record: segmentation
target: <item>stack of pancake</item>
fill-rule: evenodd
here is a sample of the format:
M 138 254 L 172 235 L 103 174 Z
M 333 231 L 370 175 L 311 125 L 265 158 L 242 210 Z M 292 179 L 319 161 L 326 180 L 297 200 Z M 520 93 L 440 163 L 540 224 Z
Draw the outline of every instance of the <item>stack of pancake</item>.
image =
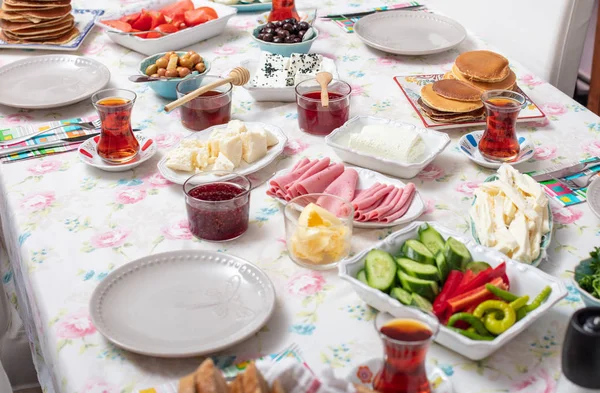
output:
M 504 57 L 494 52 L 481 50 L 463 53 L 457 57 L 451 71 L 444 75 L 444 79 L 456 79 L 467 83 L 471 85 L 482 92 L 490 90 L 514 90 L 516 87 L 516 75 L 509 67 L 509 61 Z
M 480 98 L 481 91 L 466 83 L 455 79 L 442 79 L 431 84 L 424 86 L 421 91 L 421 96 L 417 102 L 422 109 L 424 114 L 431 119 L 437 122 L 444 123 L 452 123 L 482 120 L 484 112 L 483 104 Z
M 0 12 L 0 39 L 8 43 L 51 44 L 63 44 L 69 42 L 79 34 L 74 22 L 74 18 L 71 14 L 71 0 L 4 0 Z

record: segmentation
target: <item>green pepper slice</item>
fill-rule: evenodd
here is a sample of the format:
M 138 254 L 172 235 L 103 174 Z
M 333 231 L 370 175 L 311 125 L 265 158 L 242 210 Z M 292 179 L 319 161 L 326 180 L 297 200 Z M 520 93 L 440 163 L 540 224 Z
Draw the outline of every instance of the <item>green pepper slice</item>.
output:
M 477 333 L 481 335 L 490 335 L 489 331 L 485 327 L 483 322 L 472 314 L 464 312 L 463 312 L 452 315 L 449 320 L 447 326 L 452 327 L 459 321 L 464 321 L 469 324 L 473 328 L 474 328 Z

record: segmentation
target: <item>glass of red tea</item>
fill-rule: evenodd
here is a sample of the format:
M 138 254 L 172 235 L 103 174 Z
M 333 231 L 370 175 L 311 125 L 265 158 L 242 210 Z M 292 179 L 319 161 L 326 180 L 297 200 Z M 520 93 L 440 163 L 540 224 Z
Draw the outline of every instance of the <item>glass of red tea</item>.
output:
M 224 124 L 228 123 L 231 117 L 232 84 L 228 83 L 222 86 L 217 87 L 186 103 L 180 107 L 181 120 L 184 127 L 192 131 L 201 131 L 215 125 Z M 195 90 L 223 78 L 212 76 L 198 76 L 193 78 L 187 78 L 177 84 L 176 90 L 178 99 Z
M 321 103 L 321 90 L 319 85 L 315 79 L 309 79 L 298 84 L 295 89 L 298 112 L 298 121 L 300 129 L 304 132 L 315 135 L 328 135 L 335 129 L 340 127 L 347 121 L 349 117 L 351 86 L 348 83 L 335 79 L 328 85 L 329 103 L 328 107 L 323 107 Z
M 484 158 L 491 161 L 502 162 L 512 161 L 518 157 L 520 149 L 516 131 L 516 122 L 520 112 L 526 106 L 526 99 L 522 94 L 509 90 L 492 90 L 484 93 L 481 97 L 486 110 L 486 128 L 478 147 L 481 154 Z
M 139 149 L 139 144 L 132 130 L 131 123 L 131 114 L 137 96 L 133 91 L 122 89 L 108 89 L 99 91 L 92 96 L 92 103 L 97 111 L 101 122 L 101 131 L 99 140 L 97 146 L 97 154 L 105 161 L 112 164 L 121 164 L 132 160 L 138 155 Z
M 250 180 L 245 176 L 223 171 L 207 171 L 190 177 L 183 185 L 185 195 L 188 218 L 191 232 L 198 238 L 205 240 L 218 242 L 236 239 L 245 233 L 248 228 L 251 184 Z
M 425 360 L 429 347 L 439 330 L 439 321 L 434 315 L 411 309 L 412 310 L 397 310 L 395 316 L 384 313 L 379 313 L 375 321 L 375 325 L 384 346 L 384 363 L 381 370 L 376 375 L 373 382 L 373 388 L 380 393 L 431 393 L 431 387 L 427 377 Z

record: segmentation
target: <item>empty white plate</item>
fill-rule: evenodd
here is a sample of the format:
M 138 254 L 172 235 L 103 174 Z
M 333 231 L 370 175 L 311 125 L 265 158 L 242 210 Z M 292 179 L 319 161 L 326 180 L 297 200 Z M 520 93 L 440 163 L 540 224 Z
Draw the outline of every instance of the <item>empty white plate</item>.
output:
M 371 14 L 360 19 L 354 24 L 354 31 L 364 43 L 374 48 L 390 53 L 404 55 L 424 55 L 442 52 L 450 49 L 460 44 L 466 37 L 466 31 L 463 26 L 450 18 L 426 12 L 406 11 L 390 11 Z
M 23 109 L 46 109 L 70 105 L 90 97 L 97 91 L 106 86 L 110 80 L 110 72 L 106 66 L 99 62 L 90 58 L 71 55 L 49 55 L 30 57 L 7 64 L 0 68 L 0 80 L 2 80 L 2 87 L 0 91 L 0 104 Z
M 256 333 L 268 321 L 274 309 L 275 301 L 275 290 L 267 275 L 254 265 L 240 258 L 223 253 L 201 250 L 181 250 L 147 256 L 129 263 L 110 273 L 95 289 L 90 302 L 90 313 L 94 326 L 111 342 L 130 351 L 151 356 L 166 357 L 186 357 L 213 353 L 233 345 Z
M 586 197 L 590 208 L 593 213 L 600 219 L 600 177 L 596 176 L 596 177 L 587 188 L 587 192 Z

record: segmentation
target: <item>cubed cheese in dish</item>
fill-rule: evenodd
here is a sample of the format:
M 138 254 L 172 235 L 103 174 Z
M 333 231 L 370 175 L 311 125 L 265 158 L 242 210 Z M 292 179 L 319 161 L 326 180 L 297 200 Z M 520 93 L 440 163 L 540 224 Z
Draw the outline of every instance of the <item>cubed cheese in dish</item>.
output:
M 202 169 L 206 168 L 209 164 L 209 160 L 210 156 L 209 154 L 209 150 L 207 146 L 204 146 L 196 148 L 195 153 L 196 151 L 195 158 L 195 166 L 200 169 Z
M 223 154 L 233 163 L 234 167 L 239 166 L 242 158 L 243 147 L 241 137 L 237 135 L 236 136 L 232 136 L 221 139 L 219 139 L 219 155 Z
M 421 159 L 425 152 L 426 146 L 423 140 L 419 134 L 413 130 L 405 127 L 395 127 L 383 125 L 368 125 L 363 127 L 360 133 L 354 133 L 350 137 L 348 146 L 356 151 L 373 155 L 402 163 L 412 163 L 417 162 Z
M 288 74 L 286 61 L 283 56 L 262 51 L 259 63 L 259 67 L 256 74 L 250 84 L 257 87 L 282 87 L 287 85 Z
M 262 131 L 250 131 L 246 132 L 241 135 L 242 145 L 242 156 L 243 160 L 250 164 L 264 157 L 267 153 L 267 138 L 265 132 L 261 130 Z
M 213 166 L 214 171 L 215 170 L 232 171 L 235 167 L 235 166 L 223 153 L 219 153 L 219 154 Z
M 189 172 L 194 170 L 193 162 L 195 154 L 195 150 L 193 149 L 177 148 L 169 152 L 167 157 L 166 166 L 171 169 L 181 171 L 187 171 Z
M 271 132 L 268 130 L 264 130 L 266 136 L 267 146 L 270 147 L 277 145 L 279 142 L 278 138 Z

